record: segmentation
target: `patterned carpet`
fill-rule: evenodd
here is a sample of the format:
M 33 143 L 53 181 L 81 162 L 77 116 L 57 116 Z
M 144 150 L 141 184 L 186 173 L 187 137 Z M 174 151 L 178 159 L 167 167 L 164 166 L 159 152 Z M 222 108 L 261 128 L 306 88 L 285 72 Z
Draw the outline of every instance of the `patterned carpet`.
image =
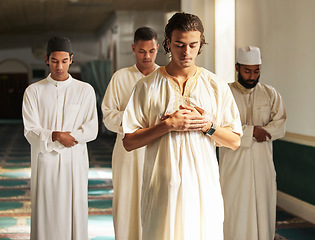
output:
M 0 239 L 29 239 L 30 231 L 30 149 L 28 144 L 23 135 L 23 129 L 22 124 L 19 120 L 17 123 L 13 124 L 0 123 L 0 226 Z M 111 155 L 114 142 L 114 137 L 109 137 L 99 136 L 96 140 L 88 144 L 90 159 L 89 182 L 89 218 L 88 220 L 89 240 L 115 240 L 111 212 L 113 194 L 111 176 Z M 276 240 L 315 240 L 315 226 L 297 217 L 291 215 L 281 209 L 277 209 L 277 223 Z
M 23 128 L 21 123 L 16 124 L 1 124 L 0 127 L 0 219 L 0 239 L 30 239 L 30 147 L 23 135 Z M 90 158 L 89 183 L 88 195 L 89 213 L 88 223 L 89 239 L 94 240 L 115 240 L 111 213 L 113 189 L 112 191 L 111 155 L 114 139 L 113 137 L 99 137 L 88 145 Z
M 286 212 L 279 208 L 277 210 L 276 236 L 275 240 L 314 240 L 315 238 L 315 225 L 312 224 L 298 217 L 292 215 Z

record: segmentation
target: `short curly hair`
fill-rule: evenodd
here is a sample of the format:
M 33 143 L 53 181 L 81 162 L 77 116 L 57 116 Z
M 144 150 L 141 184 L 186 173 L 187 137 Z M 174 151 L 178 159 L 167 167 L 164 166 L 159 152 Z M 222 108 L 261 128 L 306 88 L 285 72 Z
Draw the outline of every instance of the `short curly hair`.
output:
M 200 42 L 200 48 L 198 52 L 198 56 L 201 52 L 201 49 L 204 44 L 206 44 L 205 39 L 204 32 L 204 28 L 202 23 L 198 16 L 182 12 L 180 13 L 176 13 L 169 19 L 167 24 L 165 28 L 165 37 L 163 42 L 163 46 L 166 54 L 171 52 L 167 45 L 167 40 L 171 40 L 172 33 L 174 30 L 185 31 L 185 32 L 190 31 L 198 31 L 201 33 Z

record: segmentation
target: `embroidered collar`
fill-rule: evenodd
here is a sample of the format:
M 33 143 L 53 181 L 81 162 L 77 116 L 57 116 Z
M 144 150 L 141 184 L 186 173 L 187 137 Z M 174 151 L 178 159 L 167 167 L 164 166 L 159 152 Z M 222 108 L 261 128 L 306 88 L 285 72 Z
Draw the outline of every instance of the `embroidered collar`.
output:
M 161 66 L 160 69 L 161 73 L 165 78 L 175 81 L 178 85 L 179 83 L 176 77 L 173 76 L 169 74 L 166 70 L 165 66 Z M 201 68 L 199 67 L 197 67 L 197 69 L 194 75 L 186 80 L 186 86 L 189 82 L 193 82 L 198 79 L 201 73 Z

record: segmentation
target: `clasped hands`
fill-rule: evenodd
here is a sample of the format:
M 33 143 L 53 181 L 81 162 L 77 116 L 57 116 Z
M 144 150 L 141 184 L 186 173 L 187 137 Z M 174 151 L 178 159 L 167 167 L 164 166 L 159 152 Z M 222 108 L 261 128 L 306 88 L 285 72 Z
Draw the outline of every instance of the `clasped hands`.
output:
M 254 126 L 253 132 L 253 136 L 256 140 L 258 142 L 263 142 L 268 140 L 267 138 L 271 139 L 271 135 L 264 129 L 260 126 Z
M 180 105 L 178 110 L 171 114 L 164 115 L 161 119 L 162 121 L 165 120 L 170 128 L 170 131 L 200 131 L 207 132 L 210 128 L 212 124 L 210 121 L 205 118 L 204 114 L 204 110 L 198 107 L 193 107 L 184 105 Z
M 78 142 L 75 138 L 70 135 L 71 132 L 60 132 L 54 131 L 52 134 L 52 140 L 55 141 L 59 141 L 63 146 L 67 147 L 71 147 L 77 144 Z

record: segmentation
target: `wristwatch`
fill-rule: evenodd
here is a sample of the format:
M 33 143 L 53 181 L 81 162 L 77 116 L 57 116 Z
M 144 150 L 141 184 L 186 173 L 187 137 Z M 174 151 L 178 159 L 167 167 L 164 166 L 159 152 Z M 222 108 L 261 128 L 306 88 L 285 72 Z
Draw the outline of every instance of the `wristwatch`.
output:
M 216 131 L 216 127 L 214 123 L 212 123 L 212 125 L 208 132 L 205 132 L 205 134 L 207 134 L 211 136 L 211 134 L 212 136 L 215 131 Z

